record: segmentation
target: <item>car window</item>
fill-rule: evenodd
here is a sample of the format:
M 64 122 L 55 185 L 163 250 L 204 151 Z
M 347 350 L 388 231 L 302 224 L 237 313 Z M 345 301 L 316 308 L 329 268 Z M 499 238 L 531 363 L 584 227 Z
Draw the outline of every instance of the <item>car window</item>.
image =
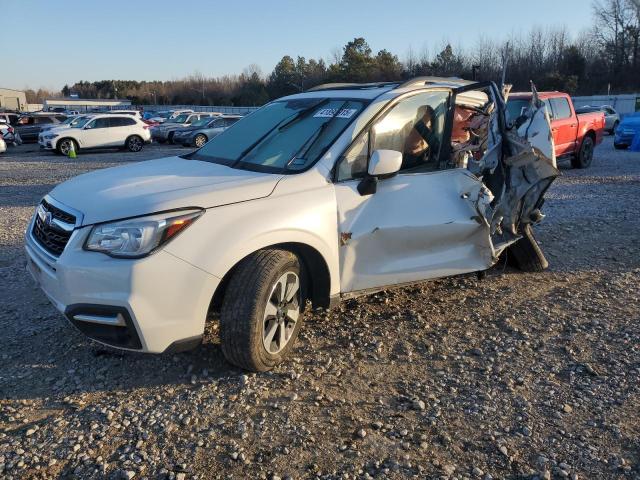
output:
M 615 115 L 616 113 L 614 109 L 610 108 L 605 108 L 606 112 L 610 115 Z
M 571 117 L 571 110 L 567 98 L 553 98 L 550 99 L 553 109 L 554 115 L 554 119 L 565 119 Z
M 92 129 L 107 128 L 110 126 L 110 118 L 108 117 L 105 117 L 101 118 L 95 119 L 88 124 L 86 128 L 88 129 Z
M 113 127 L 117 127 L 128 126 L 136 124 L 135 120 L 133 118 L 119 117 L 114 117 L 110 119 L 110 126 Z
M 373 151 L 382 149 L 398 151 L 404 154 L 400 172 L 416 173 L 437 170 L 440 150 L 442 144 L 448 101 L 450 96 L 449 92 L 428 92 L 411 96 L 401 101 L 390 110 L 344 154 L 337 169 L 337 180 L 342 181 L 363 177 L 367 170 L 368 160 Z
M 39 124 L 45 124 L 52 123 L 54 122 L 53 118 L 45 116 L 41 117 L 38 117 L 36 118 L 34 123 Z

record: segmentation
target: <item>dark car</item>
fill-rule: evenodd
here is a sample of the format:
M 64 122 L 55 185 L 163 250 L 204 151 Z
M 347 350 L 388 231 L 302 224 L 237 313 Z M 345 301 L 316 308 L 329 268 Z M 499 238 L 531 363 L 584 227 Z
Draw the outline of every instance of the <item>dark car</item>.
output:
M 236 122 L 242 117 L 238 115 L 224 115 L 216 117 L 200 119 L 189 126 L 180 128 L 176 130 L 173 136 L 173 143 L 180 144 L 186 146 L 194 146 L 200 148 L 211 139 L 221 133 Z
M 50 126 L 53 124 L 59 124 L 66 120 L 67 116 L 58 114 L 34 114 L 32 115 L 24 115 L 20 117 L 15 127 L 16 131 L 24 143 L 33 143 L 38 141 L 38 136 L 42 127 L 45 126 Z

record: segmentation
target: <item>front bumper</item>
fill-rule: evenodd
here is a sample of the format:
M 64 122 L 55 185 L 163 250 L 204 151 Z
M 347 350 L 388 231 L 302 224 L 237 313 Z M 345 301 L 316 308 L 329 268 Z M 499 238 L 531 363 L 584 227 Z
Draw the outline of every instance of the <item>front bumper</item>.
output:
M 48 253 L 32 236 L 33 218 L 26 233 L 27 269 L 53 305 L 81 331 L 94 340 L 121 349 L 158 353 L 186 344 L 191 346 L 203 336 L 205 321 L 211 299 L 220 280 L 163 250 L 141 259 L 116 259 L 100 253 L 84 251 L 82 247 L 91 227 L 84 227 L 74 230 L 62 254 L 57 258 Z
M 52 150 L 56 149 L 56 143 L 55 145 L 56 138 L 50 139 L 46 139 L 42 136 L 38 136 L 38 143 L 41 149 Z

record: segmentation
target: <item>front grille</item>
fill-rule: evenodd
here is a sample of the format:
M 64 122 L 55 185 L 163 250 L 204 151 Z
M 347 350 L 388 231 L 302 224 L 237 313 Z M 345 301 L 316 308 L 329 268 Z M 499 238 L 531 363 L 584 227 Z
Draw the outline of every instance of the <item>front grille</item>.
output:
M 34 238 L 45 250 L 54 255 L 58 256 L 62 253 L 68 242 L 72 232 L 68 232 L 60 229 L 54 225 L 44 223 L 36 212 L 32 233 Z M 43 200 L 41 204 L 45 211 L 51 213 L 52 218 L 68 224 L 75 225 L 76 217 L 54 206 Z

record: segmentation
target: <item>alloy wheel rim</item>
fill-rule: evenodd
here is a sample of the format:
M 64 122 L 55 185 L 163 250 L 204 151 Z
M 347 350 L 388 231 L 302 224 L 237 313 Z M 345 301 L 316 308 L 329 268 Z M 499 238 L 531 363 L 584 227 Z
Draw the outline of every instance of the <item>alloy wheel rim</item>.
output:
M 195 143 L 197 147 L 201 147 L 205 144 L 204 137 L 200 135 L 196 137 L 196 139 Z
M 70 149 L 70 142 L 68 141 L 63 141 L 60 147 L 61 152 L 66 155 L 67 154 L 69 153 Z
M 141 145 L 140 139 L 134 138 L 130 140 L 130 146 L 131 150 L 136 151 L 137 151 L 140 149 Z
M 265 309 L 263 319 L 263 345 L 269 354 L 277 354 L 285 348 L 291 339 L 300 315 L 300 283 L 299 276 L 295 273 L 290 271 L 283 274 L 275 283 L 272 287 Z

